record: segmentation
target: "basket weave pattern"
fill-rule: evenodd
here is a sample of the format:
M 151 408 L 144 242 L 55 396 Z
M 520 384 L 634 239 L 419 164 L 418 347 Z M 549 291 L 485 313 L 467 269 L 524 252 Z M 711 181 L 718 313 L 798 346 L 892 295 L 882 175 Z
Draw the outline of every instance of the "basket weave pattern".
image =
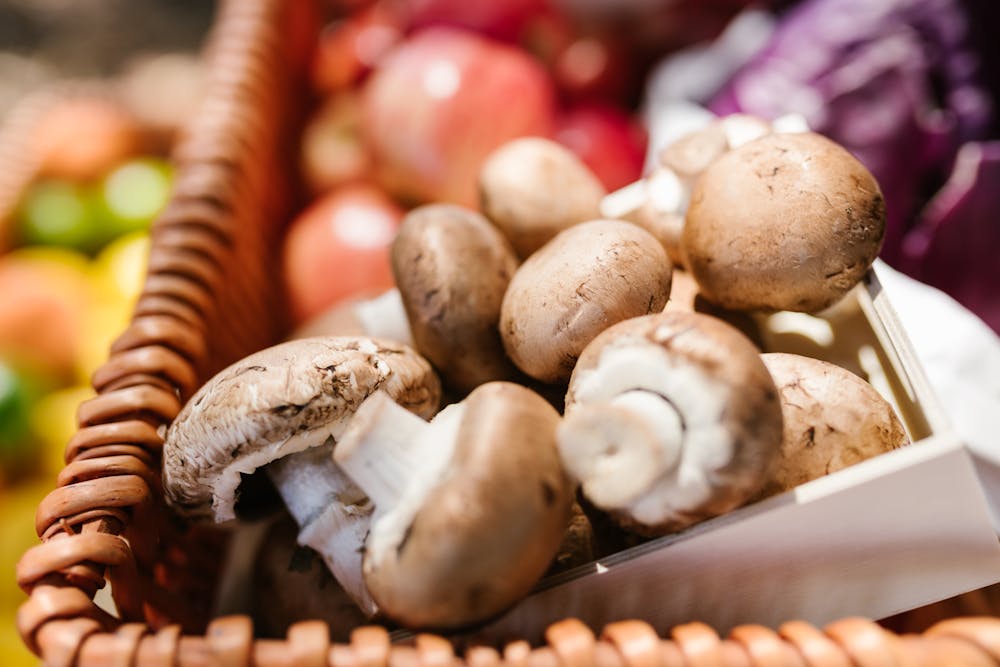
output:
M 391 645 L 387 631 L 375 626 L 354 630 L 349 644 L 331 645 L 327 625 L 315 620 L 292 625 L 285 640 L 254 639 L 250 618 L 241 616 L 207 620 L 224 540 L 217 531 L 180 526 L 165 509 L 160 486 L 160 453 L 164 429 L 203 380 L 235 360 L 278 340 L 287 325 L 280 299 L 275 247 L 296 202 L 292 138 L 302 107 L 307 55 L 300 36 L 316 34 L 313 3 L 302 0 L 231 0 L 223 4 L 206 54 L 210 64 L 209 96 L 175 148 L 177 176 L 171 201 L 155 224 L 147 279 L 129 328 L 114 342 L 109 359 L 92 377 L 98 396 L 78 408 L 79 430 L 66 447 L 66 467 L 35 515 L 40 544 L 27 552 L 17 567 L 18 582 L 30 596 L 18 613 L 18 627 L 27 645 L 49 665 L 168 667 L 228 666 L 443 667 L 452 665 L 542 667 L 793 666 L 1000 665 L 1000 619 L 973 618 L 944 621 L 922 635 L 896 635 L 869 621 L 849 618 L 820 629 L 792 621 L 773 631 L 757 625 L 740 626 L 724 640 L 705 624 L 693 623 L 672 628 L 664 640 L 644 621 L 624 621 L 606 626 L 599 637 L 571 618 L 546 630 L 547 647 L 534 648 L 518 640 L 502 648 L 472 647 L 459 659 L 451 641 L 424 634 L 408 645 Z M 0 175 L 0 203 L 14 200 L 30 179 L 32 164 L 6 159 L 24 168 Z M 92 597 L 110 580 L 120 619 L 98 608 Z M 10 123 L 8 138 L 25 135 L 22 123 Z M 0 153 L 18 153 L 17 142 L 12 139 Z

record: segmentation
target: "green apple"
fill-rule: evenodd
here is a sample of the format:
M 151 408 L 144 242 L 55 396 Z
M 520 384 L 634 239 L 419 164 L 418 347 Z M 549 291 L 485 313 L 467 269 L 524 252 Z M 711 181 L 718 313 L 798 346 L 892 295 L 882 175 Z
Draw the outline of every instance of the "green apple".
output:
M 22 201 L 19 211 L 19 238 L 22 245 L 42 245 L 66 247 L 90 253 L 102 247 L 111 237 L 100 216 L 97 212 L 93 195 L 85 186 L 69 181 L 51 179 L 41 181 L 29 188 Z
M 142 158 L 127 162 L 108 173 L 98 186 L 98 202 L 111 236 L 116 237 L 126 233 L 148 229 L 152 221 L 167 203 L 171 188 L 172 170 L 166 162 L 153 158 Z

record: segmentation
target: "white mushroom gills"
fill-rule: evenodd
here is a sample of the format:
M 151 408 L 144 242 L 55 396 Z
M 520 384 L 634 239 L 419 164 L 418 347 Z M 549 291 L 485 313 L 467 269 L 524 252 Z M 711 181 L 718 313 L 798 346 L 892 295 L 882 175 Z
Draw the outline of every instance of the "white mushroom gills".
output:
M 600 508 L 621 508 L 636 500 L 643 490 L 675 465 L 679 457 L 683 434 L 683 424 L 677 411 L 664 397 L 646 390 L 630 390 L 607 402 L 597 403 L 576 411 L 558 427 L 561 453 L 569 474 L 580 480 L 586 497 Z
M 392 552 L 402 543 L 416 515 L 421 509 L 428 494 L 443 480 L 454 456 L 458 432 L 466 406 L 460 403 L 446 407 L 428 423 L 396 404 L 386 393 L 376 392 L 362 403 L 334 453 L 334 460 L 371 500 L 374 506 L 371 528 L 365 549 L 376 564 L 382 554 Z
M 358 302 L 354 307 L 354 313 L 367 335 L 376 338 L 383 338 L 413 347 L 413 339 L 400 292 L 397 288 L 393 288 L 372 299 Z
M 300 528 L 298 542 L 313 549 L 321 556 L 335 578 L 364 612 L 370 616 L 378 610 L 364 584 L 362 572 L 362 545 L 371 525 L 372 505 L 363 492 L 336 465 L 331 458 L 334 444 L 330 443 L 281 458 L 269 464 L 266 471 L 282 497 L 288 510 Z
M 699 506 L 711 497 L 713 473 L 729 464 L 736 448 L 731 436 L 719 423 L 729 393 L 720 383 L 705 376 L 695 364 L 674 357 L 657 344 L 640 338 L 609 345 L 602 353 L 597 365 L 574 381 L 573 402 L 557 432 L 560 455 L 567 471 L 579 481 L 587 498 L 604 510 L 623 512 L 642 524 L 657 525 L 682 512 Z

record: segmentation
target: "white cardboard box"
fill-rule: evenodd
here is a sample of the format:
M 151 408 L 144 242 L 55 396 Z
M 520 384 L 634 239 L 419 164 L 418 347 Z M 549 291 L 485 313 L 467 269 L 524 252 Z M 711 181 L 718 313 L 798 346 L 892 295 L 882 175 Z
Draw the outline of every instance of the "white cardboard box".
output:
M 912 444 L 803 485 L 794 490 L 688 529 L 681 534 L 660 538 L 542 582 L 533 594 L 474 636 L 495 641 L 520 638 L 538 642 L 546 625 L 567 617 L 579 618 L 596 630 L 615 620 L 640 617 L 665 634 L 672 625 L 699 619 L 724 633 L 739 623 L 759 623 L 773 627 L 793 618 L 820 624 L 848 616 L 884 617 L 1000 581 L 1000 548 L 969 453 L 951 429 L 873 270 L 852 294 L 822 318 L 781 312 L 766 319 L 765 340 L 767 350 L 802 353 L 831 361 L 862 374 L 895 405 L 911 437 Z

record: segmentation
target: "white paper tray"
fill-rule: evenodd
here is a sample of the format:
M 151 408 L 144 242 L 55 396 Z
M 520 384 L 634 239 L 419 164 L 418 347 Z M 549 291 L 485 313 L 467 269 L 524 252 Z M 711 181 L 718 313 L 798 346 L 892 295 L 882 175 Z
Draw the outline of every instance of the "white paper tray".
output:
M 789 492 L 704 523 L 682 533 L 649 542 L 542 582 L 531 596 L 474 636 L 491 642 L 517 638 L 540 641 L 540 633 L 548 624 L 567 617 L 577 617 L 597 630 L 609 621 L 641 617 L 663 633 L 676 624 L 700 619 L 724 633 L 736 625 L 751 622 L 774 626 L 795 618 L 821 625 L 846 616 L 884 617 L 1000 581 L 1000 548 L 970 456 L 950 427 L 883 292 L 874 270 L 843 302 L 821 317 L 782 313 L 763 319 L 767 351 L 795 352 L 831 361 L 865 376 L 897 408 L 914 444 L 808 483 Z

